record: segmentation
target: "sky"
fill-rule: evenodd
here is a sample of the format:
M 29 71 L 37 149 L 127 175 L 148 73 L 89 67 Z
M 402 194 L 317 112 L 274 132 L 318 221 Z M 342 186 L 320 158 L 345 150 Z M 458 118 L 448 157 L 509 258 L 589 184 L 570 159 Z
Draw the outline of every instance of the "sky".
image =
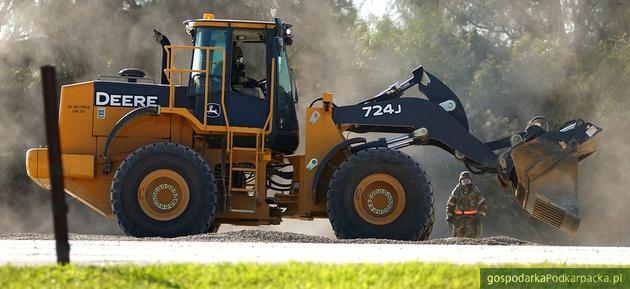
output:
M 352 0 L 359 9 L 359 15 L 364 18 L 371 14 L 375 16 L 383 16 L 385 13 L 389 3 L 390 3 L 390 0 Z

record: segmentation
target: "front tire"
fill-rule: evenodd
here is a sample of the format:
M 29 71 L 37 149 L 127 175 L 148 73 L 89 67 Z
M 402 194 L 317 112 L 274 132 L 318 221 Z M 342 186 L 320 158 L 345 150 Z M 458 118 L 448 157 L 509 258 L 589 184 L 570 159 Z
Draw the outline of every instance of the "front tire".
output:
M 332 176 L 327 193 L 327 205 L 328 215 L 332 226 L 338 238 L 344 239 L 363 238 L 371 238 L 405 240 L 424 240 L 428 238 L 433 226 L 433 198 L 431 185 L 424 171 L 417 162 L 407 155 L 397 150 L 384 148 L 377 148 L 360 151 L 352 155 L 339 166 Z
M 120 227 L 128 235 L 138 237 L 172 237 L 204 233 L 213 221 L 217 198 L 217 190 L 215 180 L 210 168 L 202 157 L 194 151 L 182 145 L 171 143 L 159 143 L 147 145 L 138 149 L 126 158 L 116 172 L 113 179 L 111 190 L 111 199 L 112 209 Z
M 214 221 L 208 228 L 205 233 L 217 233 L 221 225 L 221 223 L 216 221 Z

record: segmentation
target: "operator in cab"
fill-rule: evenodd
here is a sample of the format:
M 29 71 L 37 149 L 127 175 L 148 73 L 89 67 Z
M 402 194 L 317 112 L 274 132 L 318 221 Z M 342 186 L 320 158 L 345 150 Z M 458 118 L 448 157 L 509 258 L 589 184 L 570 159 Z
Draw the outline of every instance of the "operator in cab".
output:
M 256 96 L 258 95 L 256 88 L 258 84 L 258 81 L 252 78 L 246 76 L 246 73 L 245 69 L 246 65 L 242 48 L 235 43 L 234 42 L 233 49 L 232 68 L 231 83 L 233 91 L 234 91 L 249 95 Z

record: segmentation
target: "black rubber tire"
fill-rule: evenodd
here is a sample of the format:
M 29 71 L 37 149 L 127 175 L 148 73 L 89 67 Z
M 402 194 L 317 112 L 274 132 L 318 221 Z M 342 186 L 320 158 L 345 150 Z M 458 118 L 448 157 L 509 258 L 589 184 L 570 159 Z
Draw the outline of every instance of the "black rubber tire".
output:
M 424 171 L 417 162 L 407 155 L 397 150 L 384 148 L 374 148 L 360 151 L 352 155 L 342 163 L 333 174 L 327 192 L 327 210 L 329 219 L 337 237 L 341 239 L 370 238 L 406 240 L 427 240 L 432 230 L 434 220 L 433 197 L 431 185 Z M 377 225 L 365 221 L 356 211 L 353 200 L 355 190 L 361 180 L 374 173 L 385 173 L 397 179 L 404 188 L 406 200 L 404 210 L 398 218 L 389 224 Z
M 208 228 L 206 231 L 206 233 L 217 233 L 221 225 L 221 223 L 217 222 L 213 222 Z
M 156 143 L 139 148 L 125 159 L 115 173 L 111 188 L 111 204 L 113 212 L 121 229 L 129 236 L 142 237 L 173 237 L 205 233 L 212 223 L 216 209 L 217 195 L 217 188 L 213 173 L 203 158 L 193 150 L 185 146 L 172 143 Z M 137 190 L 143 178 L 151 172 L 159 169 L 170 169 L 180 174 L 187 183 L 189 191 L 189 201 L 187 206 L 181 214 L 172 220 L 166 221 L 155 220 L 142 211 L 137 198 Z

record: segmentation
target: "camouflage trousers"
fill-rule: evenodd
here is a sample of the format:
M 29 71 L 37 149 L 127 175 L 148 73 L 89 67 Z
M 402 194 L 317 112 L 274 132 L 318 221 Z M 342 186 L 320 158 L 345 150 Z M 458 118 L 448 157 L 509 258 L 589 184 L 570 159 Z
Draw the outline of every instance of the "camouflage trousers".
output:
M 475 217 L 471 216 L 459 216 L 454 218 L 453 223 L 453 232 L 452 230 L 453 237 L 458 237 L 477 238 L 480 236 L 482 227 L 480 222 L 475 222 Z

